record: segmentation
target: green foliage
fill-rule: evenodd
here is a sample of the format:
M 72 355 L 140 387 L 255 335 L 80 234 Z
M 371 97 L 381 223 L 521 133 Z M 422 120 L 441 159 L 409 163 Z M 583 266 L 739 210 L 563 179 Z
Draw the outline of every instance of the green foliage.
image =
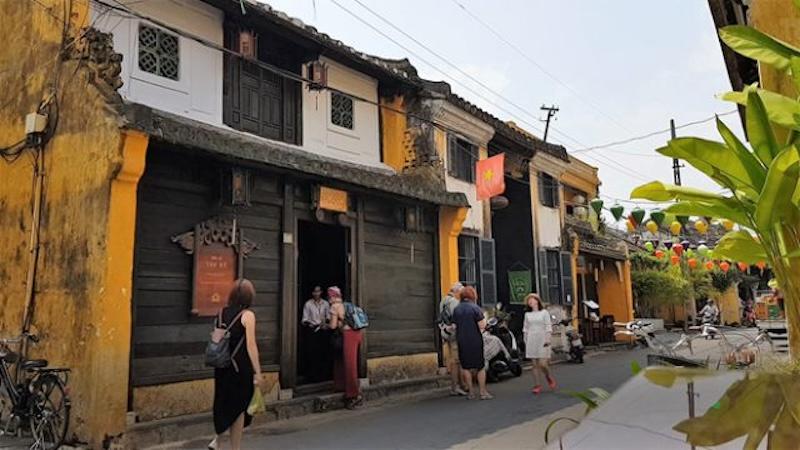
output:
M 632 361 L 631 362 L 631 369 L 632 375 L 636 375 L 642 371 L 642 368 L 638 361 L 634 360 Z
M 680 275 L 671 270 L 662 270 L 647 269 L 645 270 L 632 270 L 631 275 L 634 300 L 640 315 L 653 315 L 657 307 L 681 304 L 689 287 L 689 282 Z
M 714 290 L 720 293 L 724 293 L 742 279 L 739 271 L 733 270 L 729 270 L 728 272 L 724 272 L 718 268 L 708 272 L 710 279 L 710 283 Z
M 630 255 L 631 266 L 633 271 L 648 270 L 661 270 L 666 269 L 669 263 L 664 259 L 659 259 L 645 252 L 635 252 Z

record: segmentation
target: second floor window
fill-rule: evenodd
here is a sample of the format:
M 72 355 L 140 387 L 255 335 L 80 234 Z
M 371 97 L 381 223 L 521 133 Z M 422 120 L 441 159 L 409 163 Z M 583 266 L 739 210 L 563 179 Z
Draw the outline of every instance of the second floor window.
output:
M 179 64 L 180 60 L 179 51 L 179 40 L 177 36 L 166 32 L 158 28 L 140 24 L 138 34 L 138 65 L 140 70 L 173 80 L 179 80 Z
M 539 195 L 540 201 L 543 206 L 554 208 L 559 207 L 559 181 L 550 175 L 540 171 L 538 178 L 539 180 Z
M 479 238 L 466 235 L 459 235 L 457 240 L 458 244 L 459 276 L 460 282 L 466 286 L 478 287 L 478 244 Z
M 448 147 L 447 162 L 448 174 L 456 178 L 473 184 L 475 180 L 475 166 L 478 156 L 478 147 L 470 142 L 461 138 L 454 136 L 448 136 Z
M 354 127 L 354 102 L 352 98 L 338 92 L 331 92 L 331 115 L 330 119 L 332 124 L 341 127 L 352 130 Z

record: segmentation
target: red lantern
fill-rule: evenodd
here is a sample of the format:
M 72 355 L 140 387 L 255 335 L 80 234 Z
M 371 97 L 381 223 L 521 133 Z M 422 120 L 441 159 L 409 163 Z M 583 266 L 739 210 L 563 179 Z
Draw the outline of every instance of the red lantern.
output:
M 739 261 L 737 264 L 738 269 L 743 273 L 748 271 L 749 267 L 749 266 L 747 263 Z
M 758 261 L 756 264 L 756 265 L 760 270 L 764 270 L 766 267 L 766 263 L 763 261 Z
M 694 269 L 698 266 L 697 265 L 698 262 L 696 258 L 689 258 L 687 262 L 689 267 L 692 269 Z
M 708 270 L 713 270 L 714 266 L 714 262 L 712 261 L 707 261 L 705 264 L 705 268 Z
M 680 257 L 676 255 L 672 255 L 671 258 L 671 263 L 674 265 L 678 265 L 680 262 Z
M 655 253 L 655 257 L 659 259 L 661 259 L 665 256 L 664 251 L 660 250 L 656 250 Z
M 675 254 L 680 257 L 683 254 L 684 248 L 683 244 L 677 243 L 673 245 L 672 249 Z
M 726 261 L 724 261 L 719 264 L 720 269 L 724 272 L 722 273 L 727 273 L 730 268 L 730 264 Z

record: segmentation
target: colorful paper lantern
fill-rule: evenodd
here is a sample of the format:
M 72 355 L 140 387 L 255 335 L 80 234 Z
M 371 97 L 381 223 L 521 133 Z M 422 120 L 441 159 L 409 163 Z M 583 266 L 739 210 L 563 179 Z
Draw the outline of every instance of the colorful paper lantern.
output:
M 610 213 L 611 212 L 616 221 L 619 221 L 622 217 L 624 213 L 624 207 L 618 204 L 614 204 L 610 209 Z
M 647 229 L 650 233 L 655 234 L 658 232 L 658 225 L 655 221 L 651 220 L 649 220 L 646 224 Z
M 723 219 L 722 221 L 722 225 L 726 231 L 730 231 L 732 230 L 734 226 L 734 222 L 731 220 L 727 219 Z
M 700 219 L 694 223 L 695 228 L 699 233 L 704 234 L 708 231 L 708 225 L 704 220 Z
M 687 258 L 691 258 L 695 256 L 695 251 L 689 248 L 690 249 L 685 249 L 685 254 Z
M 590 201 L 590 205 L 595 212 L 596 214 L 600 215 L 604 204 L 603 200 L 599 198 L 595 198 Z
M 677 235 L 681 233 L 682 225 L 677 221 L 673 221 L 670 225 L 669 230 L 670 228 L 670 232 L 674 235 Z
M 674 244 L 672 241 L 666 241 L 665 240 L 664 245 L 667 249 L 667 250 L 671 250 L 671 249 Z
M 672 255 L 670 259 L 672 264 L 674 265 L 678 265 L 680 262 L 680 257 L 676 255 Z
M 756 264 L 756 265 L 762 272 L 766 267 L 766 263 L 763 261 L 758 261 Z
M 658 209 L 654 209 L 656 210 L 651 211 L 650 216 L 651 220 L 653 221 L 659 226 L 663 223 L 666 215 L 664 212 Z
M 679 257 L 683 254 L 684 248 L 684 247 L 682 244 L 678 243 L 679 244 L 674 244 L 672 248 L 672 251 Z
M 636 228 L 634 224 L 629 220 L 626 220 L 626 227 L 628 232 L 630 233 L 634 232 Z
M 647 251 L 649 252 L 653 252 L 655 248 L 653 243 L 649 241 L 644 244 L 645 249 L 649 250 Z
M 676 219 L 680 224 L 684 226 L 688 223 L 689 219 L 689 217 L 688 216 L 678 215 L 677 217 L 676 215 Z
M 655 253 L 655 257 L 659 259 L 662 259 L 665 255 L 665 253 L 661 250 L 656 250 Z
M 690 269 L 695 269 L 697 266 L 698 262 L 696 258 L 689 258 L 687 261 L 687 263 Z
M 711 270 L 713 270 L 714 266 L 714 262 L 712 261 L 707 261 L 705 264 L 705 268 L 710 271 Z
M 702 244 L 697 247 L 697 251 L 700 255 L 704 257 L 708 256 L 709 250 L 708 246 L 704 244 Z
M 642 223 L 646 213 L 642 208 L 637 207 L 637 208 L 632 209 L 630 217 L 634 218 L 633 219 L 634 225 L 639 225 Z
M 739 261 L 737 264 L 738 269 L 743 273 L 748 271 L 749 267 L 749 266 L 747 263 Z
M 720 269 L 724 272 L 722 273 L 726 273 L 728 272 L 730 268 L 730 264 L 726 261 L 724 261 L 719 264 Z

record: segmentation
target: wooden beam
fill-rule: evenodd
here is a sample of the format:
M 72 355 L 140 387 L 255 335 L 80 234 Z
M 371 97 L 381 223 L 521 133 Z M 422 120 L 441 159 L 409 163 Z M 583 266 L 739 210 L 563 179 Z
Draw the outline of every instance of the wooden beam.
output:
M 281 272 L 282 276 L 281 333 L 280 382 L 282 389 L 294 388 L 296 384 L 297 358 L 297 304 L 296 281 L 296 223 L 294 211 L 294 186 L 288 179 L 284 184 L 284 197 L 282 227 L 282 239 Z

